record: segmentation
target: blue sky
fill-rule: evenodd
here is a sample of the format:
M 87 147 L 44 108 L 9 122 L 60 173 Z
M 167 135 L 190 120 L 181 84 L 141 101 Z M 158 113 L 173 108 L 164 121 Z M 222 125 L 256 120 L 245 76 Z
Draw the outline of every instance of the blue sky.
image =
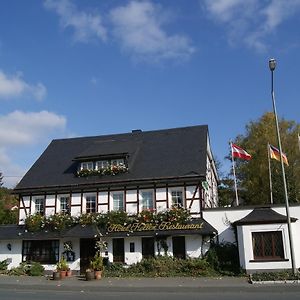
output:
M 223 159 L 228 152 L 228 141 L 244 132 L 245 124 L 271 110 L 269 58 L 275 57 L 278 63 L 275 76 L 277 109 L 279 116 L 299 122 L 300 103 L 299 99 L 300 45 L 300 0 L 154 0 L 150 1 L 102 0 L 73 1 L 35 0 L 28 1 L 2 0 L 0 6 L 0 169 L 4 176 L 4 184 L 12 188 L 21 177 L 28 170 L 53 138 L 59 138 L 129 132 L 133 129 L 151 130 L 203 124 L 209 125 L 213 153 L 223 164 L 222 170 L 226 172 L 230 165 Z

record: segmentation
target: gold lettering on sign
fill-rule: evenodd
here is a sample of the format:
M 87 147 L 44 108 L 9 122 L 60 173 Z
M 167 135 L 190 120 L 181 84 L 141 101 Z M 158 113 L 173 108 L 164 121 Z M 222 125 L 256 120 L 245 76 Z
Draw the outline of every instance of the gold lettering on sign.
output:
M 158 224 L 146 223 L 137 223 L 121 225 L 122 224 L 111 224 L 107 229 L 108 232 L 137 232 L 148 231 L 152 231 L 159 230 L 157 231 L 176 230 L 198 230 L 203 228 L 203 221 L 202 223 L 192 224 L 181 224 L 179 223 L 173 224 L 170 222 L 162 222 Z

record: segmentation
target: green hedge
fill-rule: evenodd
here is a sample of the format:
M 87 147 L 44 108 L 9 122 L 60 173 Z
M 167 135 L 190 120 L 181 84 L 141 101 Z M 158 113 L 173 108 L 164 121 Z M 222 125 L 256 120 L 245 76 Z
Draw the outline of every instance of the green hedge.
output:
M 172 257 L 166 256 L 159 256 L 154 258 L 144 259 L 142 261 L 128 267 L 124 267 L 122 264 L 116 263 L 111 264 L 105 268 L 104 275 L 107 277 L 163 277 L 186 276 L 193 276 L 197 277 L 204 276 L 215 276 L 218 274 L 210 265 L 205 259 L 201 259 L 197 258 L 193 259 L 177 259 Z
M 232 243 L 215 243 L 217 244 L 212 244 L 205 257 L 210 264 L 215 270 L 221 274 L 226 275 L 240 275 L 242 272 L 239 262 L 239 256 L 238 249 L 236 245 Z
M 292 271 L 286 270 L 285 271 L 275 272 L 265 272 L 255 273 L 251 275 L 252 282 L 253 281 L 277 281 L 296 280 L 300 280 L 300 276 L 299 271 L 295 276 Z

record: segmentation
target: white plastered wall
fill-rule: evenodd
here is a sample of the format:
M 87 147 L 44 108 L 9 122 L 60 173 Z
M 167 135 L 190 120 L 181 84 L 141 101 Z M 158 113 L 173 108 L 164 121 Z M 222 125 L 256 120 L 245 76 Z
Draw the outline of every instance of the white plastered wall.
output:
M 186 249 L 186 253 L 187 257 L 194 258 L 198 258 L 202 256 L 202 236 L 198 235 L 189 235 L 185 236 Z
M 12 262 L 8 265 L 8 269 L 15 268 L 13 267 L 18 267 L 19 265 L 22 261 L 22 241 L 20 240 L 1 240 L 0 243 L 0 261 L 6 260 L 7 259 L 11 261 Z M 11 250 L 7 249 L 9 244 L 11 246 Z

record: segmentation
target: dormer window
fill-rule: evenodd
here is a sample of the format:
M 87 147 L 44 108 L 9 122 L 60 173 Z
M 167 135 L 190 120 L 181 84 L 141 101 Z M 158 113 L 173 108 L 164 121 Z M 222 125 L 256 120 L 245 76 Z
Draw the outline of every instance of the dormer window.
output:
M 108 167 L 109 165 L 109 161 L 107 160 L 100 160 L 102 161 L 97 161 L 95 165 L 95 169 L 98 170 L 104 169 Z
M 116 175 L 122 173 L 124 173 L 128 171 L 128 167 L 126 163 L 125 158 L 119 158 L 121 157 L 115 158 L 116 157 L 110 158 L 105 157 L 105 159 L 101 160 L 97 160 L 80 162 L 79 168 L 78 168 L 77 172 L 77 176 L 80 177 L 86 177 L 94 175 L 94 176 L 111 175 Z
M 93 162 L 82 162 L 80 168 L 80 170 L 93 170 Z
M 112 166 L 116 166 L 125 165 L 124 160 L 125 159 L 113 159 L 112 161 L 111 159 L 111 164 Z

